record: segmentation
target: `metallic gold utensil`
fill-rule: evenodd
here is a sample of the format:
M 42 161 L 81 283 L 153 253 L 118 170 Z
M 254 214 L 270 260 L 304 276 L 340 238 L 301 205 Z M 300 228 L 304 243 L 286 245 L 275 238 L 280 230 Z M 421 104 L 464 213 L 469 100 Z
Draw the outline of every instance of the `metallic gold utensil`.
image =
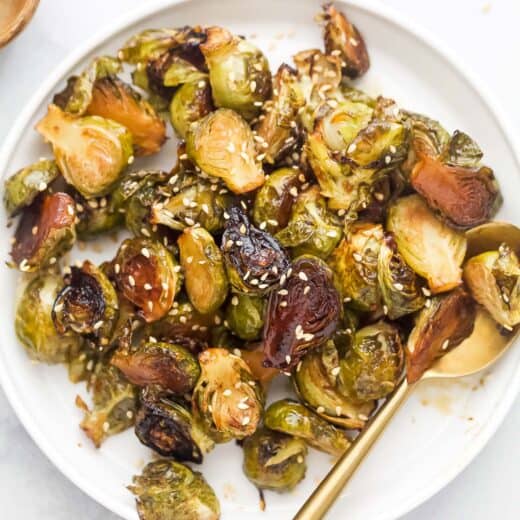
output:
M 0 3 L 0 48 L 10 42 L 15 36 L 21 32 L 31 19 L 39 3 L 39 0 L 2 0 Z
M 365 427 L 348 450 L 338 461 L 295 516 L 293 520 L 317 520 L 322 518 L 336 499 L 389 421 L 418 383 L 408 384 L 405 378 Z M 479 309 L 472 335 L 458 346 L 436 361 L 431 368 L 424 373 L 420 380 L 454 378 L 470 375 L 489 367 L 506 351 L 516 338 L 520 330 L 520 326 L 509 332 L 498 325 L 485 310 Z M 507 244 L 520 256 L 520 229 L 511 224 L 503 222 L 490 222 L 467 231 L 468 245 L 467 258 L 486 251 L 497 249 L 502 242 Z

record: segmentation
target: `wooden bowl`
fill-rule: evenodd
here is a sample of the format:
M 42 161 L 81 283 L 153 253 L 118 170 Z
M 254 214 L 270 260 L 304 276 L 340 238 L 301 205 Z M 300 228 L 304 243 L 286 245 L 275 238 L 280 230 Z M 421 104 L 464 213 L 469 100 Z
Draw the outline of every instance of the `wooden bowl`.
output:
M 4 46 L 8 43 L 18 34 L 22 31 L 31 19 L 39 3 L 39 0 L 11 0 L 3 1 L 0 2 L 0 48 Z

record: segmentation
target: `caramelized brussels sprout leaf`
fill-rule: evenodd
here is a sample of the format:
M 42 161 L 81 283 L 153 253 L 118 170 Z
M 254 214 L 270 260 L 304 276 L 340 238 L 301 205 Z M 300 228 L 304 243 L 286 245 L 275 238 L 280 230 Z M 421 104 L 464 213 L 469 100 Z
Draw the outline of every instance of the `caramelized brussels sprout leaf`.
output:
M 265 301 L 263 298 L 245 294 L 237 294 L 232 297 L 227 307 L 226 314 L 226 319 L 231 330 L 235 335 L 244 340 L 251 341 L 260 339 L 264 321 L 264 315 Z

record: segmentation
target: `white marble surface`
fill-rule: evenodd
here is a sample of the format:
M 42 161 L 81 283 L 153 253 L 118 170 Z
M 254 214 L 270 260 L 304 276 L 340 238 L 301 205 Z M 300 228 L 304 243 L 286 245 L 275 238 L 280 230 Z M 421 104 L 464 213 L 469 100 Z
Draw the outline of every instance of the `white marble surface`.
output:
M 520 132 L 520 107 L 518 58 L 520 54 L 520 34 L 518 27 L 520 4 L 517 0 L 496 0 L 489 2 L 478 0 L 438 0 L 431 2 L 412 0 L 383 0 L 388 4 L 429 29 L 451 46 L 494 92 L 499 101 L 506 109 L 516 129 Z M 8 47 L 0 51 L 0 139 L 4 138 L 11 124 L 38 84 L 52 67 L 66 56 L 69 51 L 93 33 L 107 25 L 120 13 L 141 4 L 143 0 L 41 0 L 41 5 L 33 21 L 25 32 Z M 79 520 L 116 520 L 115 516 L 89 498 L 59 473 L 28 437 L 0 389 L 0 498 L 2 519 Z M 486 520 L 495 517 L 505 520 L 517 520 L 520 516 L 520 496 L 518 489 L 520 450 L 518 435 L 520 428 L 520 398 L 496 435 L 472 464 L 447 487 L 416 510 L 405 516 L 405 520 L 463 519 Z

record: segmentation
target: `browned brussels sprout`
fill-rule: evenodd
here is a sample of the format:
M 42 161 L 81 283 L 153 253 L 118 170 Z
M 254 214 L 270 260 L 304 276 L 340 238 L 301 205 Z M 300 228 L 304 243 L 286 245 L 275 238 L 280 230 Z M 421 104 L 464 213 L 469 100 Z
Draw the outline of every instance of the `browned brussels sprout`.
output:
M 254 227 L 250 222 L 247 216 L 237 207 L 232 207 L 229 212 L 230 216 L 226 223 L 226 227 L 222 237 L 222 249 L 230 283 L 236 291 L 246 293 L 264 294 L 278 287 L 282 278 L 286 278 L 290 265 L 287 255 L 278 242 L 269 234 Z
M 197 360 L 187 349 L 179 345 L 170 343 L 153 341 L 144 341 L 137 347 L 126 349 L 118 349 L 112 357 L 111 364 L 118 368 L 130 382 L 139 386 L 156 385 L 169 392 L 182 396 L 186 395 L 193 390 L 200 374 L 200 370 Z
M 264 315 L 265 299 L 251 295 L 237 294 L 232 297 L 226 311 L 226 317 L 229 327 L 234 334 L 240 338 L 247 341 L 251 341 L 260 339 L 264 321 Z
M 296 365 L 307 351 L 323 343 L 332 336 L 338 325 L 341 305 L 339 296 L 334 286 L 332 272 L 322 260 L 311 256 L 302 256 L 294 262 L 291 274 L 281 289 L 270 294 L 265 316 L 263 335 L 263 346 L 266 365 L 278 368 L 289 369 Z
M 476 314 L 476 306 L 474 301 L 464 289 L 458 288 L 445 295 L 433 297 L 417 317 L 415 326 L 409 336 L 406 347 L 407 381 L 411 383 L 418 381 L 422 375 L 431 365 L 435 359 L 446 352 L 448 348 L 452 348 L 458 345 L 472 333 Z
M 350 441 L 343 431 L 335 427 L 322 418 L 311 411 L 300 403 L 288 399 L 284 399 L 271 404 L 266 410 L 264 418 L 264 423 L 267 428 L 299 438 L 303 440 L 311 446 L 321 451 L 337 456 L 342 455 L 350 445 Z
M 40 192 L 45 191 L 51 182 L 58 177 L 60 173 L 55 162 L 51 160 L 42 159 L 31 165 L 21 169 L 6 180 L 4 186 L 4 204 L 8 216 L 13 216 L 18 213 L 21 209 L 32 204 L 35 199 Z
M 224 264 L 223 256 L 210 233 L 201 227 L 192 227 L 184 230 L 177 243 L 179 248 L 180 261 L 184 274 L 186 291 L 191 302 L 197 311 L 203 314 L 213 313 L 221 306 L 227 297 L 228 289 L 228 281 Z
M 15 333 L 31 359 L 47 363 L 59 363 L 67 360 L 70 351 L 79 348 L 80 340 L 78 336 L 69 334 L 61 335 L 56 331 L 51 317 L 52 307 L 56 297 L 63 286 L 63 281 L 60 276 L 49 273 L 41 273 L 30 281 L 24 290 L 17 304 L 15 319 Z
M 261 186 L 265 180 L 261 165 L 257 158 L 256 149 L 252 131 L 246 121 L 231 109 L 219 109 L 190 125 L 186 138 L 188 154 L 201 170 L 210 175 L 222 178 L 231 191 L 238 194 L 251 191 Z
M 307 467 L 305 459 L 308 450 L 304 442 L 300 439 L 261 427 L 251 436 L 246 439 L 243 446 L 244 456 L 243 469 L 246 476 L 258 489 L 267 489 L 281 493 L 290 491 L 304 478 Z
M 417 273 L 427 279 L 429 287 L 434 294 L 448 291 L 461 284 L 461 265 L 465 257 L 467 241 L 464 235 L 454 230 L 439 220 L 429 208 L 419 195 L 411 195 L 399 199 L 389 208 L 387 220 L 387 229 L 394 234 L 398 249 L 405 262 Z
M 97 116 L 76 117 L 63 111 L 55 105 L 50 105 L 47 114 L 37 125 L 37 129 L 46 141 L 50 142 L 59 168 L 67 182 L 75 187 L 85 198 L 90 198 L 105 195 L 111 191 L 119 179 L 122 172 L 132 158 L 132 135 L 124 126 L 114 121 Z
M 350 23 L 344 14 L 336 9 L 332 3 L 323 6 L 323 17 L 325 21 L 324 37 L 326 53 L 331 54 L 335 54 L 340 56 L 342 60 L 342 69 L 344 74 L 351 79 L 357 78 L 365 74 L 369 68 L 370 64 L 368 52 L 363 38 L 354 24 Z
M 228 31 L 220 27 L 209 27 L 206 31 L 207 39 L 200 47 L 209 69 L 209 77 L 214 101 L 216 106 L 234 110 L 247 120 L 251 120 L 259 114 L 261 105 L 271 95 L 271 75 L 267 60 L 260 50 L 245 39 L 233 35 Z
M 141 520 L 218 520 L 220 516 L 220 505 L 214 492 L 204 479 L 201 473 L 192 470 L 183 464 L 170 460 L 157 460 L 147 464 L 141 475 L 133 477 L 133 484 L 127 488 L 136 496 L 137 511 Z
M 11 251 L 12 259 L 20 270 L 27 272 L 34 271 L 55 263 L 60 256 L 71 248 L 76 239 L 75 224 L 76 213 L 73 199 L 67 194 L 59 192 L 40 197 L 28 208 L 24 212 L 16 230 Z
M 276 376 L 280 374 L 280 370 L 273 368 L 264 366 L 264 355 L 261 344 L 253 350 L 241 350 L 241 358 L 246 362 L 252 373 L 254 378 L 259 381 L 259 382 L 265 390 Z
M 232 439 L 242 439 L 254 433 L 258 426 L 263 410 L 263 393 L 259 384 L 255 381 L 247 364 L 239 357 L 222 348 L 211 348 L 202 352 L 198 357 L 202 372 L 194 391 L 192 403 L 194 416 L 206 433 L 217 443 L 227 442 Z
M 155 321 L 165 316 L 172 306 L 175 295 L 180 285 L 180 275 L 173 258 L 169 251 L 159 242 L 144 238 L 126 239 L 121 245 L 114 260 L 114 273 L 117 287 L 124 297 L 139 307 L 142 318 L 147 322 Z

